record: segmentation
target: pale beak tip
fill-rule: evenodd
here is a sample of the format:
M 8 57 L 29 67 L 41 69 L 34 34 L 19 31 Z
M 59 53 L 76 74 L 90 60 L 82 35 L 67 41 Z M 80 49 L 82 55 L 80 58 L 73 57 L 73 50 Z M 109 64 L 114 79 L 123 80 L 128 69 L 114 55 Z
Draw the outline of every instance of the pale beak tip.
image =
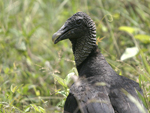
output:
M 57 33 L 54 33 L 52 37 L 52 41 L 55 42 L 55 41 L 59 36 L 58 37 Z

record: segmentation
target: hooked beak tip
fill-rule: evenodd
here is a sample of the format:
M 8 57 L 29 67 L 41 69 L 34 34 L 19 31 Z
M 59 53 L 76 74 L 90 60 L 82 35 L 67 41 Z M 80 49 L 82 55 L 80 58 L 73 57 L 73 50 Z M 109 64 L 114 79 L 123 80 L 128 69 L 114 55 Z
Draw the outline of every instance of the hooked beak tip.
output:
M 53 40 L 54 44 L 58 43 L 61 39 L 62 40 L 61 34 L 62 35 L 63 35 L 65 31 L 64 28 L 66 27 L 63 25 L 58 31 L 54 33 L 52 37 L 52 42 Z
M 56 32 L 56 33 L 53 34 L 52 39 L 52 40 L 54 43 L 54 44 L 58 43 L 56 41 L 61 34 Z

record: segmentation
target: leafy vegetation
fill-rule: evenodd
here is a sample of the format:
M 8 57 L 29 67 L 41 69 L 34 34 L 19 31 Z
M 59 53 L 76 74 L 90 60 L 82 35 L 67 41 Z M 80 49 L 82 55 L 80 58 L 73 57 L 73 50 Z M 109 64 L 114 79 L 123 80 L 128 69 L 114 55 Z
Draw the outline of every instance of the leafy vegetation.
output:
M 139 95 L 143 101 L 146 107 L 150 110 L 150 31 L 150 11 L 149 13 L 150 5 L 150 0 L 138 0 L 134 1 L 128 0 L 123 1 L 121 0 L 108 0 L 106 1 L 98 0 L 29 0 L 0 0 L 0 111 L 5 113 L 22 112 L 40 113 L 53 112 L 58 113 L 63 111 L 63 105 L 66 97 L 69 91 L 68 88 L 72 83 L 69 78 L 73 73 L 77 76 L 70 42 L 66 40 L 54 45 L 51 39 L 53 33 L 57 31 L 66 20 L 72 15 L 78 11 L 83 11 L 90 15 L 95 22 L 97 27 L 97 43 L 109 63 L 115 70 L 119 74 L 127 77 L 139 83 L 144 92 L 144 96 Z M 122 55 L 124 61 L 120 60 Z

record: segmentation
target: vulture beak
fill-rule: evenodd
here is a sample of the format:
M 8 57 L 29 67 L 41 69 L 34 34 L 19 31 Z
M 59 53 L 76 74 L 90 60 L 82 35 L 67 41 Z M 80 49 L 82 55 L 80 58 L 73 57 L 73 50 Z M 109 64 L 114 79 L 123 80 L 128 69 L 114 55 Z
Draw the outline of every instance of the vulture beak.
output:
M 63 25 L 57 32 L 53 34 L 52 39 L 52 40 L 54 43 L 55 44 L 62 40 L 69 38 L 65 35 L 67 35 L 69 31 L 65 25 Z

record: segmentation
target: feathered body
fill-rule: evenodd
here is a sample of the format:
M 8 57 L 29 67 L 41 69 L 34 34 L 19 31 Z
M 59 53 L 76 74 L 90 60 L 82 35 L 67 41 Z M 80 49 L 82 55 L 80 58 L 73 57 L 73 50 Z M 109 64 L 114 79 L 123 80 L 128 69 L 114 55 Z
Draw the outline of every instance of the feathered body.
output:
M 134 103 L 127 97 L 127 93 L 128 93 L 132 96 L 143 106 L 142 102 L 139 98 L 136 92 L 136 90 L 140 92 L 142 95 L 142 91 L 138 83 L 127 78 L 122 76 L 119 76 L 112 68 L 107 62 L 104 57 L 99 50 L 97 45 L 96 44 L 96 28 L 94 23 L 92 19 L 86 14 L 82 12 L 78 12 L 68 19 L 65 23 L 52 37 L 55 44 L 56 43 L 65 39 L 69 39 L 71 41 L 72 45 L 73 52 L 75 57 L 76 66 L 79 74 L 79 78 L 78 81 L 73 84 L 70 88 L 70 92 L 66 100 L 64 108 L 64 113 L 119 113 L 142 113 L 135 103 Z

